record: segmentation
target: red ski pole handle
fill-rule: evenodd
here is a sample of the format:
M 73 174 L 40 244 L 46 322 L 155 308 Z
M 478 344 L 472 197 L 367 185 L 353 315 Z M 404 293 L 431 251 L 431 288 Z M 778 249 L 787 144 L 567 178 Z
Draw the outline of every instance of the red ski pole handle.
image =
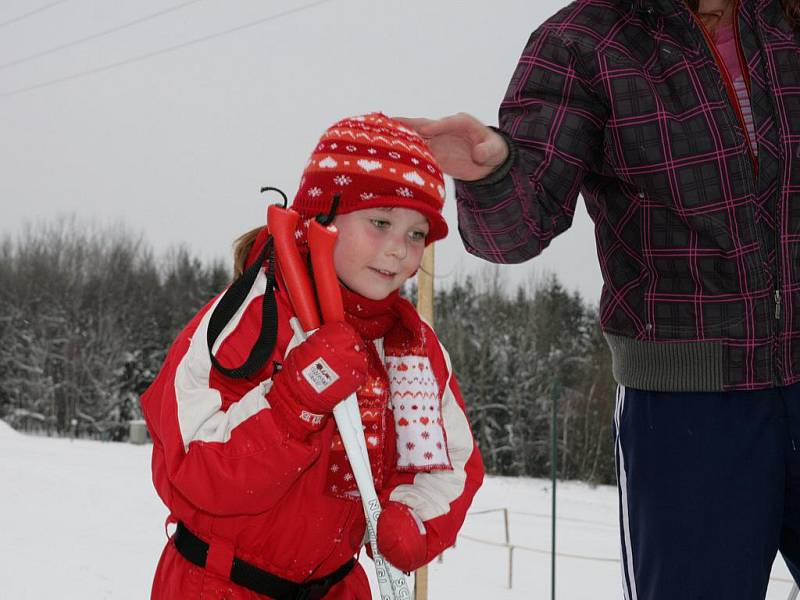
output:
M 327 227 L 314 220 L 309 227 L 309 245 L 318 299 L 324 322 L 344 321 L 344 310 L 339 283 L 334 264 L 333 253 L 338 236 L 338 230 L 332 225 Z
M 301 257 L 294 238 L 296 228 L 299 216 L 295 211 L 271 204 L 268 208 L 268 226 L 274 240 L 277 258 L 292 306 L 301 325 L 306 332 L 318 329 L 320 325 L 313 288 L 311 284 L 306 266 Z

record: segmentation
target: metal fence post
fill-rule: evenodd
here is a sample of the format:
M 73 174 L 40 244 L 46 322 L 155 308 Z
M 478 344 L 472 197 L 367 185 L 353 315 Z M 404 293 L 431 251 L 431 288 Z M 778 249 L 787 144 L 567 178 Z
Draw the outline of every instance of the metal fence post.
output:
M 557 427 L 558 403 L 561 392 L 561 387 L 558 378 L 554 378 L 552 392 L 552 423 L 551 428 L 552 432 L 551 445 L 551 483 L 552 487 L 551 528 L 551 600 L 555 600 L 556 596 L 556 499 L 557 473 Z

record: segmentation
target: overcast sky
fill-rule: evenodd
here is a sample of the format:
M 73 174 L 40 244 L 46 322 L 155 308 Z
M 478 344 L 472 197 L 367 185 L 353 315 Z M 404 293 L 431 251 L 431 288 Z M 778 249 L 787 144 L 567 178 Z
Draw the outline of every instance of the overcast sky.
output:
M 264 0 L 260 1 L 184 0 L 7 0 L 0 2 L 0 193 L 2 204 L 0 233 L 16 235 L 27 222 L 69 213 L 104 224 L 123 222 L 160 251 L 181 242 L 205 259 L 229 256 L 232 239 L 265 220 L 266 199 L 258 193 L 262 185 L 278 186 L 293 196 L 303 167 L 322 130 L 341 117 L 378 110 L 394 115 L 437 117 L 459 111 L 470 112 L 490 124 L 497 123 L 497 110 L 516 62 L 532 29 L 567 3 L 563 0 L 404 0 Z M 567 287 L 596 303 L 602 286 L 591 223 L 581 201 L 572 227 L 532 262 L 502 269 L 510 285 L 553 271 Z M 452 234 L 437 246 L 436 274 L 441 286 L 488 263 L 466 255 L 457 233 L 452 182 L 448 182 L 447 216 Z

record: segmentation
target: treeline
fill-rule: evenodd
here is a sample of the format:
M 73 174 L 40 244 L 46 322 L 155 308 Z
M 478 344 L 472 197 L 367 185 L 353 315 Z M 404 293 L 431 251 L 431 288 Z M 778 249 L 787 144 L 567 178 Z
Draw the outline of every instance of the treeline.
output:
M 229 281 L 229 270 L 221 264 L 204 265 L 184 248 L 175 249 L 157 258 L 143 240 L 120 228 L 95 229 L 73 219 L 29 227 L 15 240 L 7 237 L 0 248 L 0 416 L 19 429 L 113 440 L 126 439 L 129 419 L 141 417 L 138 398 L 155 376 L 172 340 L 191 315 Z
M 470 414 L 471 422 L 489 472 L 503 475 L 545 477 L 550 475 L 553 428 L 553 406 L 555 402 L 559 477 L 599 483 L 614 483 L 614 466 L 611 427 L 615 385 L 611 372 L 610 354 L 599 327 L 595 308 L 564 289 L 555 276 L 518 288 L 510 295 L 502 277 L 502 267 L 491 266 L 479 277 L 469 277 L 435 294 L 435 327 L 448 351 Z
M 205 264 L 183 247 L 157 257 L 142 239 L 121 228 L 94 229 L 73 219 L 30 227 L 13 240 L 7 236 L 0 247 L 0 417 L 22 430 L 114 440 L 126 439 L 129 420 L 141 417 L 137 399 L 157 373 L 171 341 L 193 314 L 230 281 L 230 263 Z M 435 294 L 435 326 L 450 354 L 488 470 L 503 475 L 548 476 L 551 464 L 552 406 L 557 401 L 558 477 L 610 483 L 615 478 L 610 427 L 614 396 L 609 354 L 598 327 L 595 310 L 577 295 L 566 292 L 554 277 L 508 292 L 500 268 L 489 266 L 479 277 L 468 276 Z

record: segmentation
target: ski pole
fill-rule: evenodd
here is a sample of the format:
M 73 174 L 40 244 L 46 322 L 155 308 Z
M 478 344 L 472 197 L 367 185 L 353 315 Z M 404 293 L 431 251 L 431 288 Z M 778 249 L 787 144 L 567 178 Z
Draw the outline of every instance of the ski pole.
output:
M 334 408 L 334 416 L 362 499 L 380 594 L 382 600 L 405 600 L 411 596 L 402 573 L 387 563 L 377 550 L 375 527 L 380 508 L 375 490 L 356 398 L 352 396 Z M 294 234 L 299 217 L 296 212 L 272 204 L 268 209 L 268 224 L 275 243 L 276 253 L 290 300 L 297 316 L 290 320 L 295 333 L 301 340 L 305 340 L 308 332 L 318 328 L 319 324 L 314 295 L 308 273 L 294 241 Z M 333 274 L 336 286 L 334 298 L 338 298 L 339 320 L 343 320 L 343 308 L 334 269 Z M 327 282 L 322 284 L 330 296 L 331 291 Z M 350 409 L 337 410 L 349 402 Z M 332 252 L 333 243 L 329 245 L 324 252 Z M 327 260 L 332 267 L 332 253 Z M 330 310 L 328 303 L 324 303 L 324 310 Z M 321 291 L 319 297 L 324 297 Z
M 388 578 L 393 596 L 389 596 L 381 589 L 381 598 L 410 599 L 410 591 L 404 575 L 401 571 L 392 565 L 379 553 L 377 543 L 377 521 L 381 511 L 380 503 L 374 487 L 374 481 L 369 460 L 356 393 L 334 407 L 333 413 L 358 486 L 367 521 L 367 529 L 380 584 L 382 576 Z M 333 250 L 339 233 L 333 225 L 327 227 L 314 220 L 309 227 L 309 245 L 316 287 L 324 322 L 344 321 L 344 312 L 339 284 L 333 261 Z M 359 461 L 353 462 L 352 457 L 358 457 Z

